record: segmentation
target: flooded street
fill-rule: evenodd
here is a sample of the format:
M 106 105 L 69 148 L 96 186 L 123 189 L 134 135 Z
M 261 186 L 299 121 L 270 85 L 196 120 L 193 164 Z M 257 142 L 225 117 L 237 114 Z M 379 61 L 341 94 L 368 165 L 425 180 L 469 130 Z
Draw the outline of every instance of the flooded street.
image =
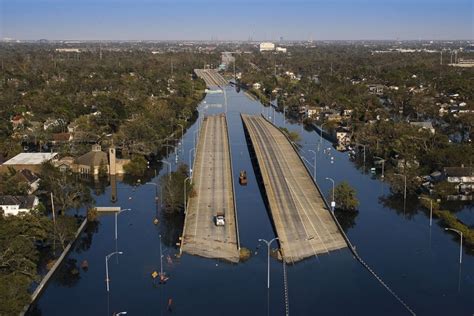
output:
M 133 209 L 118 216 L 118 241 L 114 236 L 114 215 L 102 215 L 97 226 L 89 225 L 60 269 L 37 302 L 31 315 L 110 315 L 125 310 L 130 315 L 168 315 L 168 299 L 172 299 L 172 315 L 284 315 L 286 306 L 283 267 L 283 263 L 271 258 L 271 287 L 267 292 L 267 249 L 258 243 L 259 238 L 270 240 L 276 236 L 255 176 L 247 146 L 240 113 L 263 114 L 278 125 L 300 133 L 301 155 L 313 164 L 316 151 L 317 182 L 326 196 L 333 185 L 325 177 L 332 177 L 336 183 L 346 180 L 356 189 L 360 205 L 358 215 L 340 217 L 341 224 L 360 255 L 383 280 L 419 315 L 445 314 L 454 315 L 471 315 L 474 311 L 474 257 L 463 249 L 464 255 L 462 266 L 458 264 L 459 240 L 453 235 L 447 234 L 435 218 L 430 228 L 428 213 L 423 209 L 418 209 L 417 201 L 407 201 L 405 209 L 399 197 L 392 198 L 388 185 L 357 168 L 346 153 L 337 152 L 328 141 L 321 139 L 316 131 L 305 129 L 301 124 L 286 122 L 282 113 L 278 113 L 229 86 L 227 90 L 227 115 L 241 246 L 251 250 L 252 255 L 248 261 L 235 264 L 183 254 L 181 258 L 174 257 L 179 252 L 178 239 L 182 232 L 184 217 L 159 213 L 160 224 L 152 224 L 158 210 L 154 195 L 161 190 L 153 185 L 133 185 L 122 182 L 116 183 L 118 200 L 111 203 L 111 186 L 95 197 L 97 206 L 116 206 Z M 288 307 L 292 315 L 405 315 L 408 311 L 354 258 L 350 249 L 346 248 L 311 258 L 287 267 Z M 167 158 L 175 171 L 178 162 L 188 164 L 194 143 L 193 138 L 198 125 L 197 121 L 186 132 L 178 151 L 178 160 L 172 152 Z M 225 112 L 224 94 L 208 94 L 199 107 L 200 116 Z M 152 280 L 151 273 L 160 269 L 160 240 L 163 248 L 163 268 L 170 276 L 169 282 L 163 286 Z M 104 257 L 115 251 L 122 251 L 123 255 L 114 256 L 109 261 L 110 292 L 106 292 Z M 85 258 L 89 263 L 89 269 L 74 276 L 67 271 L 71 265 L 79 265 Z M 240 170 L 247 170 L 248 184 L 240 187 L 238 180 Z M 166 164 L 152 181 L 159 184 L 159 177 L 167 173 Z M 472 220 L 473 209 L 471 205 L 462 211 Z

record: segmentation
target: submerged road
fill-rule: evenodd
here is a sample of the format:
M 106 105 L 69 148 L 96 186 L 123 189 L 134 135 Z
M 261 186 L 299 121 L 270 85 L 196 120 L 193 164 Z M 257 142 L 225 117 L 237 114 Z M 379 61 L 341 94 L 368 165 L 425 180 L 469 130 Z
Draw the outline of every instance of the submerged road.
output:
M 217 115 L 204 118 L 198 143 L 193 171 L 193 188 L 194 194 L 190 197 L 187 209 L 181 250 L 187 253 L 204 257 L 224 259 L 233 262 L 239 262 L 239 244 L 237 235 L 236 216 L 230 151 L 228 137 L 227 123 L 225 115 Z M 225 226 L 216 226 L 215 217 L 219 211 L 225 214 Z
M 313 256 L 346 247 L 347 245 L 324 202 L 320 193 L 298 155 L 288 140 L 282 132 L 260 116 L 253 116 L 242 114 L 243 121 L 256 155 L 270 209 L 280 244 L 283 258 L 289 264 Z

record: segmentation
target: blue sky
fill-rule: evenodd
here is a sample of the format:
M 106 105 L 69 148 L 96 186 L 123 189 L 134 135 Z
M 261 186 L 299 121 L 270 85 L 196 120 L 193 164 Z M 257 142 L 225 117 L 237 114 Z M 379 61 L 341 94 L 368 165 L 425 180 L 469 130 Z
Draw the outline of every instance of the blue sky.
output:
M 474 13 L 473 0 L 296 0 L 116 0 L 0 0 L 0 38 L 31 39 L 68 39 L 151 40 L 194 39 L 198 40 L 221 39 L 247 40 L 250 36 L 254 40 L 299 39 L 303 40 L 408 39 L 474 39 Z

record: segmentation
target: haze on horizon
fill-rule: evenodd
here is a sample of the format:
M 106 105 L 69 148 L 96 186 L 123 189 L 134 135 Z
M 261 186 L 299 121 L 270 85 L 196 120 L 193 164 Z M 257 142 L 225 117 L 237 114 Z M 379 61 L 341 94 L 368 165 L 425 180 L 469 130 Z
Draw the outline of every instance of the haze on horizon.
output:
M 473 0 L 389 0 L 385 1 L 367 0 L 252 0 L 230 1 L 204 0 L 86 0 L 82 1 L 62 0 L 0 0 L 0 38 L 10 38 L 22 40 L 55 39 L 89 40 L 278 40 L 282 38 L 286 40 L 417 40 L 423 39 L 438 40 L 474 39 Z

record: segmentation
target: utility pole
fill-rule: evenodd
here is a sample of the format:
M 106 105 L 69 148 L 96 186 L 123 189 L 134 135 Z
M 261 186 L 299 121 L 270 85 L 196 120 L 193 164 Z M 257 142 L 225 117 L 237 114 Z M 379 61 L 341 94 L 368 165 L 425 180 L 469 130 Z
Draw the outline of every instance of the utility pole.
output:
M 440 54 L 440 65 L 442 65 L 443 52 L 441 49 Z

